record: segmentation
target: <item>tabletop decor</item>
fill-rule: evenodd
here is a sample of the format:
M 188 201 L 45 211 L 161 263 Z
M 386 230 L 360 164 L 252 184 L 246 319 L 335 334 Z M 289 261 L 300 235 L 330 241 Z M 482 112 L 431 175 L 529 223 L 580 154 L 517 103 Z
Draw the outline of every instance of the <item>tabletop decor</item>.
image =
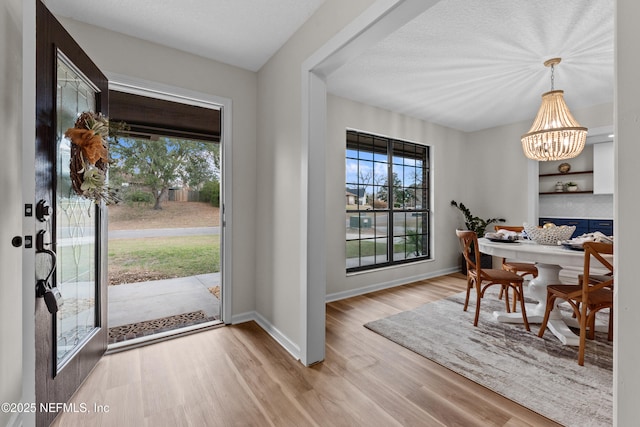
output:
M 97 204 L 104 200 L 106 204 L 115 203 L 116 199 L 107 182 L 108 158 L 108 146 L 107 139 L 109 135 L 109 120 L 100 113 L 84 112 L 79 115 L 72 128 L 67 129 L 64 135 L 71 140 L 70 174 L 72 187 L 76 194 L 92 200 Z
M 543 245 L 557 245 L 562 241 L 568 240 L 572 235 L 575 230 L 576 226 L 569 226 L 565 225 L 557 226 L 553 224 L 543 227 L 535 225 L 524 223 L 524 229 L 528 237 L 536 243 Z

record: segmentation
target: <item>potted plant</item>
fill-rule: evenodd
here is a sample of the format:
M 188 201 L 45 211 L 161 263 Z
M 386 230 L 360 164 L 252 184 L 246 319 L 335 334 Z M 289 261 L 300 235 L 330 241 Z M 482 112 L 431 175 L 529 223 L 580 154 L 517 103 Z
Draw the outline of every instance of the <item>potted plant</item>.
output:
M 566 185 L 567 191 L 573 192 L 578 190 L 578 184 L 574 182 L 568 182 L 564 185 Z
M 498 222 L 505 222 L 505 219 L 501 218 L 491 218 L 486 220 L 476 216 L 473 216 L 468 208 L 463 204 L 452 200 L 451 205 L 459 209 L 463 213 L 465 220 L 465 225 L 468 230 L 475 231 L 479 238 L 484 236 L 487 226 L 490 224 Z
M 458 203 L 452 199 L 451 204 L 463 213 L 465 225 L 468 230 L 475 231 L 478 237 L 483 237 L 485 233 L 487 226 L 494 223 L 507 221 L 503 218 L 495 218 L 483 219 L 477 216 L 472 215 L 469 209 L 462 203 Z M 492 256 L 487 254 L 481 254 L 480 264 L 481 268 L 492 268 Z M 463 274 L 466 274 L 466 263 L 463 256 L 462 258 L 461 267 Z

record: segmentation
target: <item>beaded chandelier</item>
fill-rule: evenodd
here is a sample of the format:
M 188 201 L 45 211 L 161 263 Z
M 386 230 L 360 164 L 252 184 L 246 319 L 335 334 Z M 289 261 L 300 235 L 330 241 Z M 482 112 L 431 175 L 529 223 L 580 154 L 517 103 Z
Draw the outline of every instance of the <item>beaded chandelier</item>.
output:
M 553 90 L 554 76 L 554 66 L 560 63 L 561 58 L 555 58 L 545 61 L 544 65 L 551 68 L 551 91 L 542 94 L 542 103 L 531 128 L 528 133 L 522 136 L 521 140 L 524 153 L 530 159 L 541 161 L 548 161 L 568 159 L 575 157 L 580 154 L 586 144 L 587 128 L 581 127 L 571 114 L 563 98 L 563 90 Z

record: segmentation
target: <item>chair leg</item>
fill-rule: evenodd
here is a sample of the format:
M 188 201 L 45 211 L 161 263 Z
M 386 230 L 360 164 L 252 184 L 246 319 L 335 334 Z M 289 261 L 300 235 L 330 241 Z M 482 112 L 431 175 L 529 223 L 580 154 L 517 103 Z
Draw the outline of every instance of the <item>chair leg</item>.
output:
M 474 326 L 477 326 L 479 319 L 480 310 L 481 298 L 481 282 L 477 280 L 476 285 L 476 295 L 477 293 L 476 300 L 476 308 L 474 322 Z
M 587 324 L 588 324 L 587 337 L 588 339 L 593 340 L 595 339 L 595 312 L 591 313 L 589 313 Z
M 544 334 L 546 329 L 550 314 L 551 311 L 555 302 L 555 296 L 552 296 L 554 295 L 548 293 L 547 295 L 546 308 L 544 317 L 541 325 L 539 330 L 538 337 L 543 337 Z
M 467 277 L 467 285 L 465 302 L 464 304 L 463 311 L 467 311 L 468 307 L 469 300 L 470 296 L 471 283 L 471 279 L 468 275 Z
M 580 319 L 580 339 L 579 344 L 578 363 L 580 366 L 584 366 L 584 360 L 587 330 L 588 321 L 587 316 L 587 309 L 586 304 L 582 304 L 581 308 Z
M 509 286 L 505 285 L 501 285 L 501 293 L 504 292 L 504 298 L 506 310 L 507 314 L 511 312 L 509 298 Z M 514 294 L 516 293 L 514 290 Z M 515 294 L 514 297 L 515 299 Z
M 530 328 L 526 312 L 525 303 L 523 295 L 523 289 L 522 282 L 518 287 L 518 291 L 517 293 L 514 289 L 514 305 L 515 303 L 515 297 L 519 297 L 521 305 L 521 309 L 524 323 L 527 331 L 530 331 Z M 514 308 L 514 313 L 515 311 L 515 306 Z

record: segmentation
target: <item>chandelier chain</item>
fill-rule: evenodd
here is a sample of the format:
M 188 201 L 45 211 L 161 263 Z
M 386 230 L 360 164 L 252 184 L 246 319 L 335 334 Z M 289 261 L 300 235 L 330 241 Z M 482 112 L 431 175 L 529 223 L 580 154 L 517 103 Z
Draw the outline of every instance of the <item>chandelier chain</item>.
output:
M 551 67 L 551 91 L 555 90 L 554 89 L 554 64 L 552 64 Z

